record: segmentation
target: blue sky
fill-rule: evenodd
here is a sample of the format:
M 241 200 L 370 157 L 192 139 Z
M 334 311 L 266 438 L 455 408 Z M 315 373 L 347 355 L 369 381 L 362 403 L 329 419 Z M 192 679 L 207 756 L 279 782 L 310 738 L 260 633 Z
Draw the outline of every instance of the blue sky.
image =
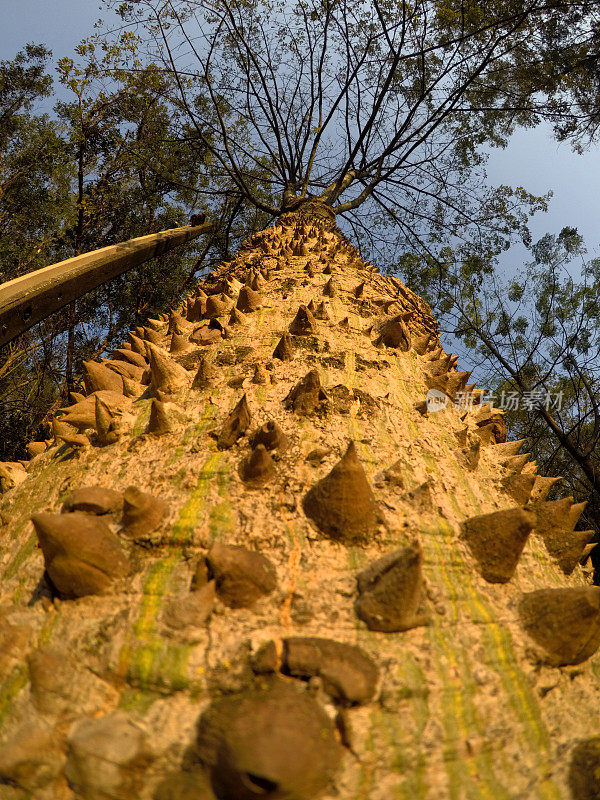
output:
M 535 194 L 542 194 L 551 189 L 554 193 L 548 214 L 538 214 L 532 221 L 531 227 L 535 240 L 546 232 L 558 233 L 564 225 L 576 226 L 584 238 L 591 256 L 600 256 L 600 149 L 594 148 L 582 155 L 574 154 L 566 144 L 558 145 L 552 138 L 548 130 L 540 127 L 533 130 L 518 132 L 505 150 L 492 150 L 487 169 L 491 185 L 505 184 L 522 187 Z M 70 55 L 80 40 L 91 32 L 93 24 L 101 17 L 110 20 L 100 0 L 0 0 L 0 59 L 11 59 L 20 47 L 28 41 L 43 42 L 53 51 L 55 57 Z M 508 270 L 516 268 L 524 254 L 522 249 L 514 248 L 502 259 Z
M 540 126 L 532 130 L 520 130 L 512 138 L 507 149 L 492 151 L 486 168 L 491 185 L 505 184 L 519 186 L 534 194 L 541 195 L 551 189 L 553 193 L 547 213 L 535 215 L 530 225 L 535 240 L 547 232 L 557 233 L 566 225 L 576 227 L 585 240 L 589 256 L 594 257 L 600 256 L 600 148 L 594 147 L 579 155 L 573 152 L 568 144 L 555 142 L 548 127 Z
M 4 59 L 13 57 L 17 50 L 27 42 L 45 43 L 54 53 L 56 57 L 69 55 L 82 38 L 90 32 L 93 25 L 105 13 L 99 0 L 0 0 L 0 58 Z

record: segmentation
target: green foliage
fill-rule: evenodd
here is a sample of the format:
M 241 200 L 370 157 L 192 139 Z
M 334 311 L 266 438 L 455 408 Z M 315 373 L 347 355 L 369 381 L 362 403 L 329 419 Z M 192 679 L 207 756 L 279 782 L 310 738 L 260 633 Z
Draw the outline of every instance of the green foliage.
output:
M 52 87 L 52 79 L 45 72 L 46 62 L 51 53 L 44 46 L 30 43 L 17 53 L 13 61 L 0 61 L 0 107 L 2 111 L 0 118 L 0 148 L 4 151 L 13 136 L 17 134 L 24 115 L 26 116 L 40 97 L 46 97 L 50 95 Z
M 12 61 L 0 64 L 0 96 L 6 105 L 1 109 L 6 159 L 2 161 L 0 208 L 0 280 L 6 280 L 51 263 L 133 237 L 185 224 L 192 208 L 199 205 L 195 166 L 203 155 L 201 147 L 192 151 L 179 140 L 179 119 L 169 99 L 170 84 L 153 67 L 137 70 L 136 41 L 126 33 L 116 44 L 88 38 L 76 50 L 80 60 L 60 59 L 58 80 L 71 91 L 74 100 L 57 102 L 55 118 L 35 113 L 36 102 L 50 93 L 51 81 L 42 68 L 50 54 L 42 47 L 29 46 Z M 197 249 L 192 245 L 153 261 L 78 300 L 73 318 L 67 308 L 23 336 L 2 352 L 0 378 L 0 459 L 24 457 L 23 444 L 33 436 L 44 435 L 37 428 L 69 374 L 75 373 L 83 359 L 97 356 L 122 338 L 129 327 L 177 299 L 180 288 L 196 271 Z
M 10 61 L 0 61 L 0 149 L 2 156 L 0 163 L 0 283 L 45 265 L 53 253 L 53 240 L 70 203 L 69 191 L 72 174 L 67 153 L 59 125 L 45 114 L 34 115 L 34 105 L 51 93 L 52 80 L 45 72 L 45 64 L 50 54 L 43 46 L 29 44 Z
M 517 125 L 532 125 L 543 116 L 553 118 L 556 112 L 549 100 L 562 84 L 546 75 L 534 48 L 547 40 L 546 30 L 565 15 L 587 24 L 589 14 L 579 2 L 566 9 L 542 2 L 458 3 L 359 2 L 329 3 L 313 0 L 291 5 L 275 0 L 230 3 L 225 0 L 173 0 L 157 5 L 151 0 L 107 1 L 143 40 L 149 58 L 177 80 L 182 111 L 220 169 L 246 200 L 272 215 L 280 211 L 283 196 L 318 196 L 332 206 L 379 264 L 391 263 L 408 251 L 443 263 L 445 247 L 461 248 L 457 261 L 480 260 L 470 268 L 474 273 L 509 246 L 517 235 L 528 245 L 527 215 L 544 206 L 546 198 L 533 198 L 521 188 L 485 186 L 485 147 L 504 146 Z M 554 41 L 564 59 L 572 56 L 578 34 L 564 26 L 565 36 Z
M 600 259 L 586 260 L 583 240 L 575 228 L 566 227 L 557 235 L 547 234 L 530 247 L 532 258 L 512 280 L 500 280 L 493 270 L 477 268 L 473 274 L 470 264 L 457 266 L 449 259 L 438 266 L 430 261 L 421 272 L 422 282 L 433 279 L 428 295 L 434 299 L 441 327 L 467 349 L 466 360 L 475 367 L 474 373 L 481 385 L 495 394 L 496 402 L 510 395 L 519 399 L 519 403 L 505 403 L 507 424 L 513 438 L 527 438 L 527 449 L 538 462 L 541 474 L 560 475 L 564 478 L 559 492 L 573 495 L 577 500 L 590 500 L 581 522 L 584 528 L 600 531 L 597 514 L 600 509 L 600 280 Z M 400 269 L 413 276 L 419 272 L 419 262 L 412 255 L 400 262 Z M 444 277 L 441 282 L 433 270 L 435 266 Z M 537 395 L 539 401 L 527 401 Z

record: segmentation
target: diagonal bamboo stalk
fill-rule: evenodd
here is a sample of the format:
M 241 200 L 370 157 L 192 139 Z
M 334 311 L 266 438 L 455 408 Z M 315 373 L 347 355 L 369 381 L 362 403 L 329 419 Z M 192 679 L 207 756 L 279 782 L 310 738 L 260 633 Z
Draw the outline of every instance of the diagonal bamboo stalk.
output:
M 172 229 L 136 238 L 74 257 L 30 273 L 0 285 L 0 346 L 5 345 L 32 326 L 98 286 L 146 261 L 159 256 L 172 249 L 213 230 L 212 223 Z

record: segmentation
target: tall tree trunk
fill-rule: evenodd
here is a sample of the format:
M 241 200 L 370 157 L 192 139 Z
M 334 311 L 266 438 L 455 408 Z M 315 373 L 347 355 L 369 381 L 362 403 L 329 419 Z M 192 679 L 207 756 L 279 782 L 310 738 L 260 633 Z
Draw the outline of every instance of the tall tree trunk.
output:
M 450 400 L 440 411 L 424 403 L 428 388 L 451 398 L 467 381 L 440 349 L 435 322 L 427 305 L 395 278 L 378 274 L 339 233 L 331 210 L 309 201 L 245 243 L 235 258 L 211 274 L 189 298 L 169 321 L 153 321 L 143 370 L 138 336 L 103 368 L 87 368 L 87 392 L 96 394 L 55 423 L 56 441 L 23 472 L 18 465 L 2 465 L 0 674 L 0 798 L 285 798 L 308 799 L 473 798 L 598 798 L 599 592 L 580 563 L 587 537 L 572 532 L 578 511 L 568 500 L 550 505 L 544 499 L 550 485 L 505 437 L 501 414 L 483 406 L 462 409 Z M 95 485 L 111 490 L 100 498 L 74 491 Z M 136 397 L 117 399 L 122 374 L 127 393 Z
M 74 376 L 73 372 L 74 368 L 75 340 L 76 306 L 76 301 L 72 301 L 67 308 L 68 317 L 67 340 L 67 347 L 65 373 L 65 377 L 67 393 L 72 392 L 74 388 Z
M 82 251 L 85 218 L 84 199 L 84 187 L 86 143 L 85 135 L 82 131 L 82 138 L 79 145 L 77 161 L 78 165 L 77 225 L 76 223 L 74 245 L 75 255 L 80 255 Z M 75 338 L 76 316 L 76 301 L 73 301 L 68 307 L 67 350 L 65 372 L 65 380 L 68 393 L 74 390 L 74 378 Z

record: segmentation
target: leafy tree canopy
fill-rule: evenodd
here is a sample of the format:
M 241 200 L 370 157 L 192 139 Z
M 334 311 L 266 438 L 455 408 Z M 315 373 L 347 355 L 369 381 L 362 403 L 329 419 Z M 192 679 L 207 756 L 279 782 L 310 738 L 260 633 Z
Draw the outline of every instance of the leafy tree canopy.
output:
M 39 101 L 49 95 L 52 82 L 43 69 L 50 55 L 45 48 L 29 45 L 11 62 L 3 62 L 0 72 L 3 78 L 5 151 L 0 174 L 0 272 L 2 281 L 94 248 L 187 223 L 190 211 L 199 206 L 196 165 L 202 154 L 182 146 L 176 131 L 176 110 L 170 102 L 167 78 L 151 67 L 135 70 L 135 40 L 127 35 L 110 44 L 97 38 L 83 41 L 73 58 L 60 59 L 57 75 L 72 97 L 57 103 L 55 115 L 36 113 Z M 70 390 L 81 360 L 99 355 L 142 318 L 172 302 L 217 243 L 212 241 L 173 252 L 92 292 L 67 309 L 52 316 L 4 350 L 0 362 L 0 438 L 4 458 L 16 458 L 66 380 Z
M 461 257 L 473 260 L 480 253 L 496 255 L 517 235 L 528 241 L 527 215 L 544 206 L 544 201 L 508 187 L 488 188 L 484 178 L 484 146 L 503 146 L 517 125 L 534 125 L 542 118 L 552 120 L 560 137 L 583 131 L 592 112 L 581 91 L 590 70 L 598 10 L 597 3 L 509 2 L 494 3 L 309 0 L 290 5 L 276 0 L 133 0 L 121 2 L 107 1 L 144 40 L 144 58 L 176 79 L 180 106 L 192 128 L 191 146 L 204 145 L 224 176 L 229 177 L 242 197 L 273 216 L 308 194 L 328 202 L 378 255 L 407 251 L 439 255 L 442 247 L 461 248 Z

